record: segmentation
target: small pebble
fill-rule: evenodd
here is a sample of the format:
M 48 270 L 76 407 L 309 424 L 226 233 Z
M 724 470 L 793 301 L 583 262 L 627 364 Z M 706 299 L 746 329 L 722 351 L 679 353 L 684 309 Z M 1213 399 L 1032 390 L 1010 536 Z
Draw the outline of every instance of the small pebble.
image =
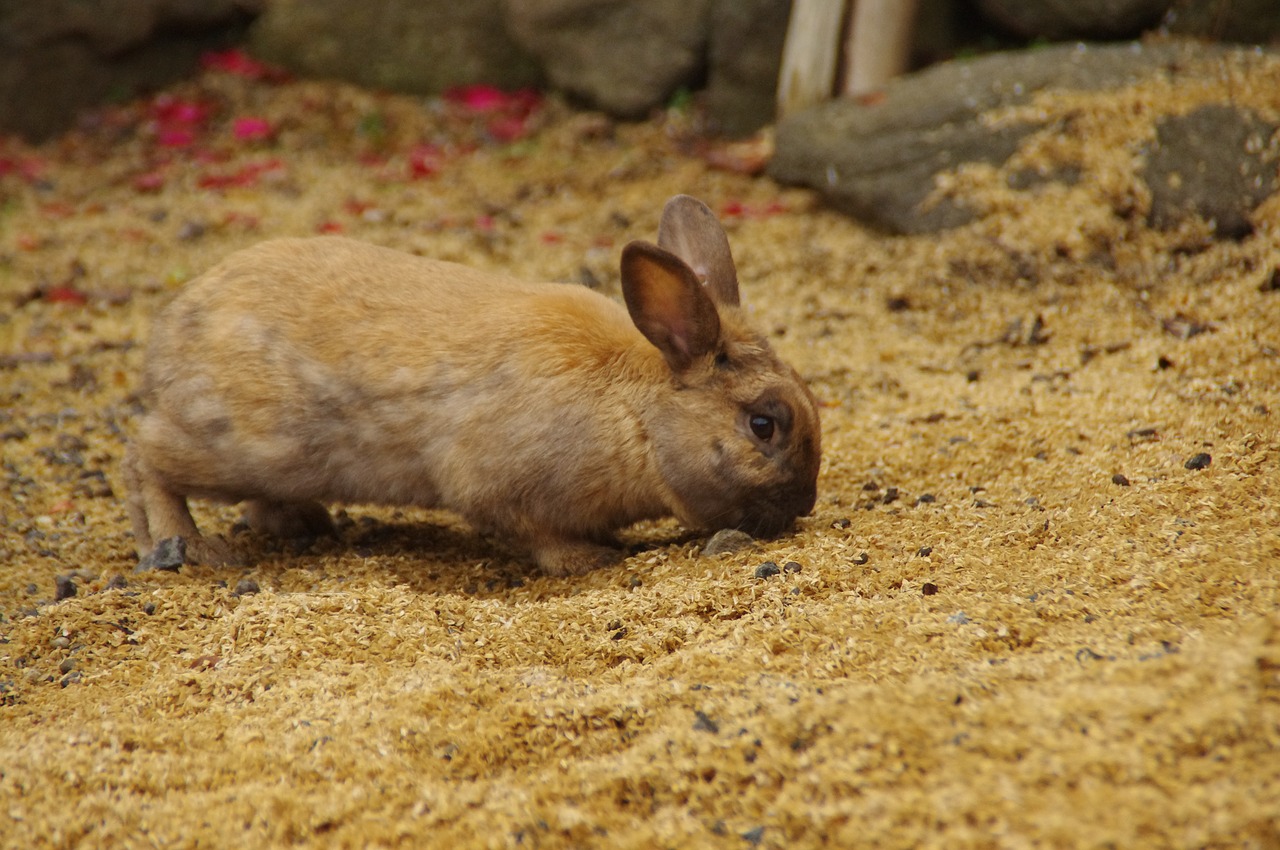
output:
M 899 498 L 900 494 L 899 489 L 891 486 L 887 488 L 881 498 L 881 503 L 886 505 L 894 502 Z
M 118 573 L 113 575 L 108 581 L 106 585 L 107 589 L 114 589 L 118 590 L 127 588 L 127 582 L 123 575 Z
M 719 724 L 703 712 L 699 710 L 695 712 L 695 722 L 692 728 L 697 731 L 705 731 L 714 734 L 718 734 L 719 730 Z
M 753 846 L 758 846 L 762 843 L 764 834 L 764 826 L 757 826 L 741 834 L 741 837 L 749 844 Z
M 926 582 L 921 585 L 921 595 L 928 596 L 936 595 L 939 591 L 938 586 L 932 582 Z
M 50 644 L 53 648 L 64 649 L 70 646 L 71 642 L 70 638 L 65 635 L 59 635 L 51 640 Z
M 933 547 L 929 546 L 924 546 L 919 549 L 916 556 L 923 557 L 929 557 L 933 551 Z
M 787 573 L 798 573 L 802 571 L 802 565 L 794 561 L 788 561 L 783 566 L 783 571 Z
M 842 518 L 832 522 L 832 528 L 841 529 L 848 529 L 852 524 L 850 519 L 846 518 Z
M 148 555 L 141 559 L 134 572 L 143 572 L 155 570 L 178 571 L 185 561 L 186 553 L 186 543 L 183 537 L 169 537 L 159 541 Z
M 734 552 L 753 545 L 755 541 L 750 535 L 737 529 L 730 528 L 717 531 L 705 544 L 701 554 L 705 556 L 714 556 Z
M 60 687 L 65 688 L 72 684 L 77 684 L 83 680 L 83 674 L 77 671 L 69 673 L 60 680 Z
M 1121 486 L 1126 487 L 1130 486 L 1130 481 L 1126 476 L 1120 473 L 1115 473 L 1111 478 L 1112 483 Z
M 852 562 L 855 565 L 866 565 L 870 560 L 868 552 L 862 551 L 859 555 L 854 558 Z
M 180 241 L 190 241 L 198 239 L 204 235 L 206 231 L 206 225 L 201 221 L 187 220 L 178 229 L 176 236 Z
M 76 596 L 78 591 L 75 583 L 71 576 L 67 575 L 59 575 L 55 577 L 55 601 L 61 601 Z
M 757 567 L 754 574 L 757 579 L 766 579 L 778 575 L 781 571 L 777 564 L 771 561 L 767 561 Z
M 249 579 L 242 579 L 236 585 L 232 593 L 233 596 L 238 597 L 260 593 L 260 586 L 255 580 Z
M 1189 470 L 1198 470 L 1206 468 L 1211 465 L 1212 459 L 1210 454 L 1201 452 L 1194 455 L 1185 462 L 1184 467 Z
M 154 615 L 156 608 L 156 604 L 153 602 L 145 602 L 142 608 L 143 612 L 148 615 Z
M 67 658 L 60 663 L 59 668 L 60 673 L 65 674 L 72 672 L 75 666 L 75 662 L 72 658 Z
M 915 505 L 936 503 L 936 495 L 929 493 L 923 493 L 916 500 Z

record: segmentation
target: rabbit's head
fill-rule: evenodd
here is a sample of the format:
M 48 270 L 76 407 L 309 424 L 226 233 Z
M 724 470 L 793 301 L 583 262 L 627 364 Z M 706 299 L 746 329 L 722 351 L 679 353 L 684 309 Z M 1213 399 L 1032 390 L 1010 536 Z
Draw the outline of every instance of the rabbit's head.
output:
M 820 424 L 816 401 L 794 369 L 779 359 L 761 334 L 750 328 L 740 310 L 737 277 L 725 233 L 707 206 L 687 196 L 676 196 L 665 206 L 657 245 L 633 241 L 622 251 L 623 294 L 635 325 L 661 353 L 669 370 L 669 381 L 646 418 L 655 463 L 674 499 L 673 511 L 685 525 L 707 529 L 734 527 L 760 537 L 778 533 L 814 507 L 820 459 Z

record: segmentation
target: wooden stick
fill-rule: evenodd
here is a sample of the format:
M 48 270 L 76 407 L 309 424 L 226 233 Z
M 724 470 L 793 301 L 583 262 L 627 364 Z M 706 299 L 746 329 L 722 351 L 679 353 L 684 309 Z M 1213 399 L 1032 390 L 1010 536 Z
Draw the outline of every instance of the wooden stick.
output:
M 906 71 L 909 63 L 912 31 L 918 4 L 917 0 L 856 0 L 852 14 L 848 18 L 844 47 L 845 67 L 839 93 L 844 96 L 856 96 L 880 89 L 890 79 Z
M 829 99 L 834 92 L 844 19 L 849 0 L 794 0 L 783 50 L 777 94 L 777 111 L 779 120 L 791 113 Z

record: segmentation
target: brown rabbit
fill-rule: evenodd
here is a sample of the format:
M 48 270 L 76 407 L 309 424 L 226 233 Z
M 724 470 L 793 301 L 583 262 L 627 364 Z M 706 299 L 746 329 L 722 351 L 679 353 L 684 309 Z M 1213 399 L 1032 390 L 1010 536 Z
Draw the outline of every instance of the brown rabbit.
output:
M 526 282 L 340 238 L 278 239 L 235 253 L 188 285 L 155 321 L 147 353 L 143 388 L 146 408 L 125 459 L 130 513 L 140 556 L 164 538 L 183 538 L 190 562 L 224 563 L 234 554 L 223 541 L 201 536 L 186 506 L 188 496 L 246 503 L 250 527 L 290 538 L 332 531 L 327 502 L 451 508 L 479 529 L 502 532 L 528 546 L 542 570 L 551 575 L 577 574 L 618 559 L 612 532 L 641 519 L 672 515 L 694 529 L 738 528 L 759 536 L 779 533 L 814 506 L 821 450 L 817 404 L 799 377 L 744 320 L 727 238 L 709 208 L 693 198 L 677 195 L 664 208 L 658 246 L 636 240 L 622 251 L 621 270 L 626 307 L 584 287 Z

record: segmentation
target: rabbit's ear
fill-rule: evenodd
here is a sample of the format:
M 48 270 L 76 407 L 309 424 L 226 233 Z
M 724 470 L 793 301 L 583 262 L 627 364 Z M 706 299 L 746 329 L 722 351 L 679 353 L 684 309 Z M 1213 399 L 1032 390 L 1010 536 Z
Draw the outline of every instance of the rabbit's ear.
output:
M 680 257 L 694 272 L 718 304 L 737 307 L 740 302 L 736 270 L 727 236 L 713 212 L 702 202 L 688 195 L 677 195 L 668 200 L 664 208 L 659 228 L 658 245 Z
M 696 359 L 715 349 L 720 341 L 720 319 L 715 305 L 707 294 L 694 271 L 679 257 L 647 242 L 633 241 L 623 248 L 621 264 L 622 288 L 626 304 L 635 325 L 648 340 L 660 350 L 673 371 L 682 372 Z

